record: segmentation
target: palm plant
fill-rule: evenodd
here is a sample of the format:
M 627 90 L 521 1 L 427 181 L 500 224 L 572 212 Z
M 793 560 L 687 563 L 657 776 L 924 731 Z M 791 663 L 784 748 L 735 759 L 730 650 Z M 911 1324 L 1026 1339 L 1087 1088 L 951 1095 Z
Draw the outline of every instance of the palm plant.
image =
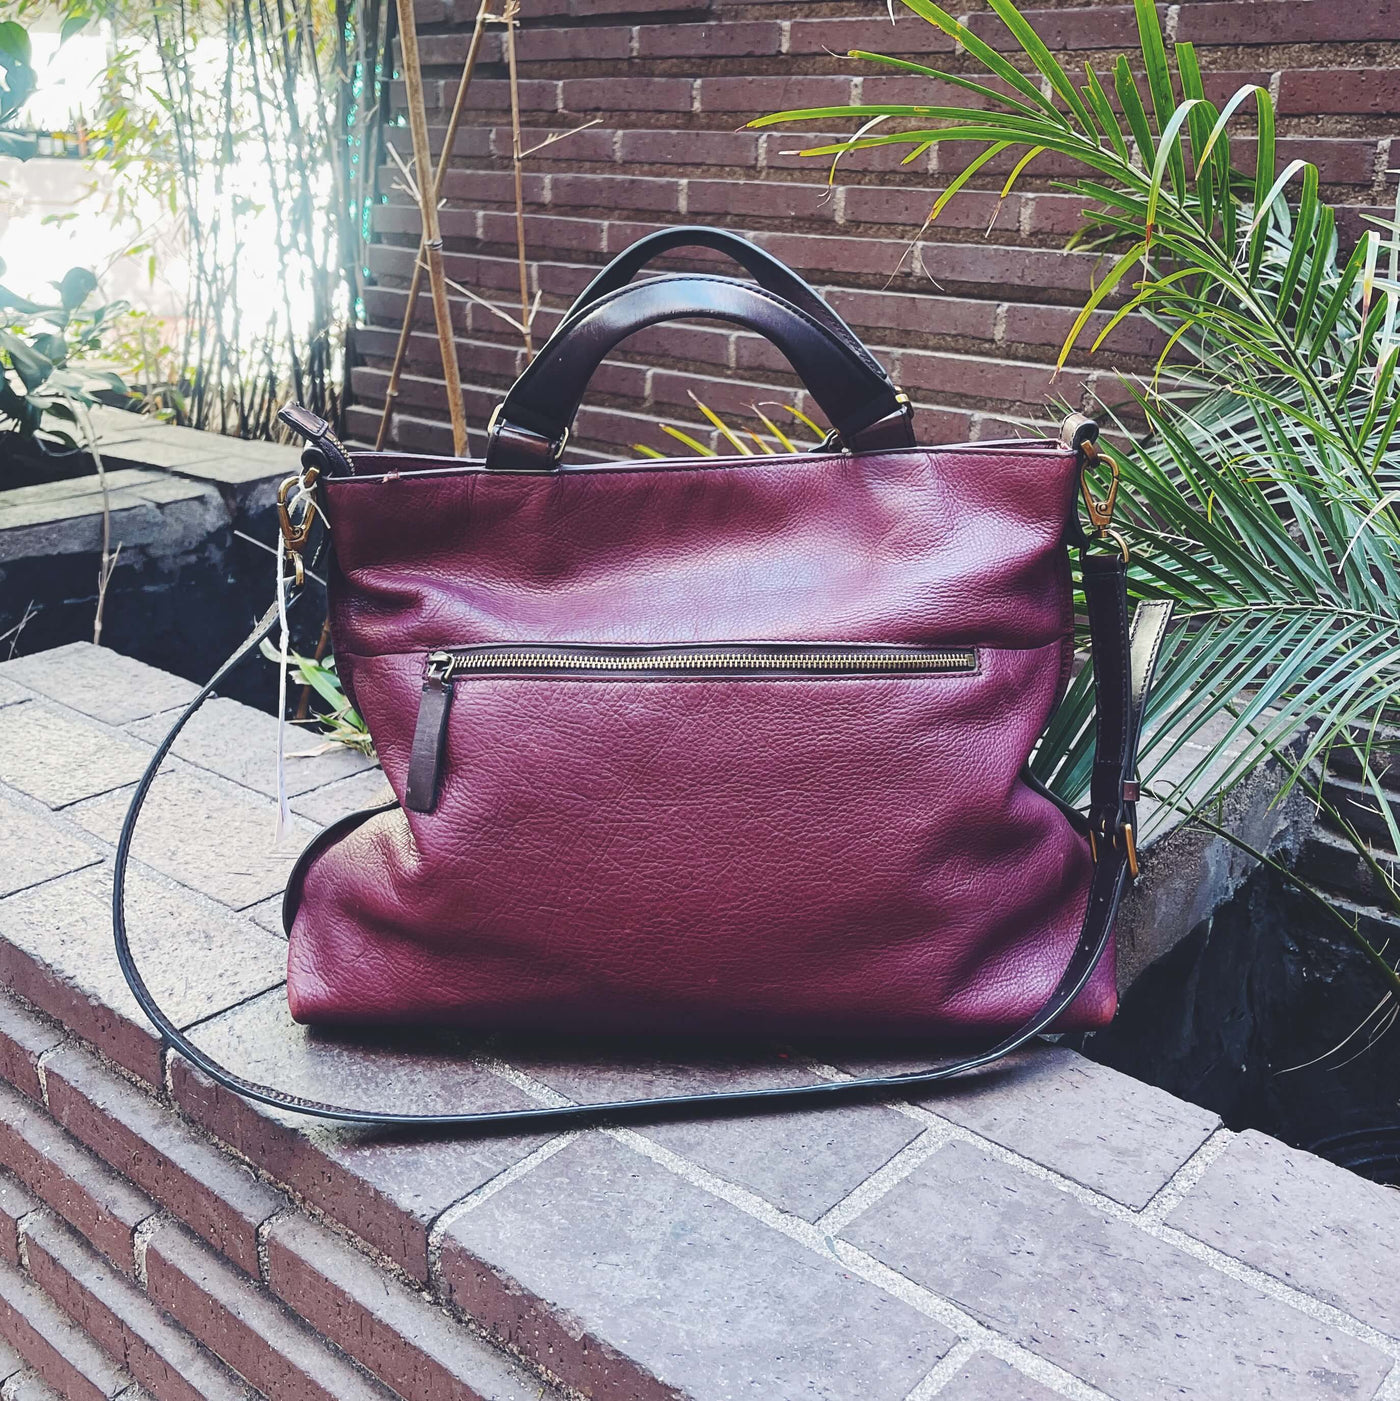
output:
M 1137 438 L 1124 423 L 1103 455 L 1123 474 L 1119 526 L 1131 547 L 1133 587 L 1140 596 L 1174 599 L 1178 622 L 1154 700 L 1142 760 L 1146 784 L 1193 741 L 1203 757 L 1164 797 L 1189 793 L 1194 816 L 1264 759 L 1287 752 L 1289 782 L 1306 784 L 1323 801 L 1317 771 L 1335 745 L 1351 747 L 1399 851 L 1400 833 L 1382 792 L 1379 736 L 1400 720 L 1400 463 L 1397 310 L 1400 305 L 1400 220 L 1375 220 L 1346 256 L 1315 165 L 1297 159 L 1278 169 L 1273 103 L 1263 87 L 1244 86 L 1219 108 L 1207 98 L 1191 44 L 1165 45 L 1152 0 L 1135 0 L 1145 92 L 1127 56 L 1118 56 L 1106 81 L 1087 63 L 1083 82 L 1073 79 L 1010 0 L 988 0 L 1024 55 L 1023 71 L 930 0 L 902 0 L 909 9 L 955 38 L 975 75 L 854 50 L 850 56 L 928 77 L 934 92 L 970 93 L 976 104 L 870 104 L 788 111 L 753 125 L 851 119 L 861 124 L 852 138 L 803 153 L 832 160 L 862 146 L 901 145 L 918 152 L 951 140 L 983 147 L 932 204 L 930 223 L 988 161 L 1010 151 L 1016 158 L 1003 197 L 1047 151 L 1076 164 L 1083 174 L 1057 186 L 1082 196 L 1087 206 L 1075 243 L 1100 250 L 1106 270 L 1086 300 L 1058 357 L 1061 367 L 1095 313 L 1108 313 L 1094 351 L 1126 316 L 1145 316 L 1164 331 L 1166 344 L 1152 374 L 1122 380 L 1147 432 Z M 1081 673 L 1041 744 L 1035 762 L 1040 778 L 1072 801 L 1086 789 L 1092 741 L 1090 676 Z M 1400 892 L 1343 814 L 1333 813 L 1399 912 Z M 1253 116 L 1254 172 L 1243 173 L 1232 158 L 1231 137 Z M 1393 967 L 1344 919 L 1396 996 L 1400 981 Z

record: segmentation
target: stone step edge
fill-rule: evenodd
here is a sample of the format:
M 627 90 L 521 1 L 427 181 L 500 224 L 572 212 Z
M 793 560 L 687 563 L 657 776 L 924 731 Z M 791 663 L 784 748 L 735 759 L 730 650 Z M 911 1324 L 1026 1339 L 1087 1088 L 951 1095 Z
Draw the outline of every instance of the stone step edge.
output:
M 0 1259 L 0 1337 L 12 1347 L 34 1373 L 68 1401 L 144 1401 L 148 1393 L 58 1306 L 21 1267 Z
M 0 1090 L 17 1095 L 99 1180 L 93 1191 L 66 1188 L 74 1179 L 59 1169 L 64 1188 L 49 1193 L 69 1207 L 66 1213 L 33 1189 L 5 1158 L 0 1158 L 0 1222 L 10 1225 L 16 1216 L 6 1203 L 7 1183 L 30 1197 L 33 1209 L 49 1212 L 130 1279 L 141 1275 L 149 1238 L 167 1226 L 185 1237 L 182 1253 L 202 1252 L 201 1270 L 220 1272 L 225 1293 L 244 1283 L 331 1348 L 330 1356 L 373 1381 L 370 1396 L 391 1398 L 394 1379 L 427 1377 L 447 1394 L 493 1401 L 528 1378 L 531 1394 L 549 1400 L 563 1384 L 532 1360 L 507 1351 L 459 1308 L 427 1294 L 363 1241 L 290 1193 L 86 1041 L 9 989 L 0 990 Z M 73 1076 L 64 1063 L 80 1057 L 111 1091 L 156 1111 L 171 1130 L 233 1168 L 250 1170 L 258 1187 L 280 1198 L 256 1226 L 252 1258 L 181 1200 L 170 1184 L 150 1184 L 149 1194 L 136 1187 L 101 1152 L 120 1158 L 122 1139 L 130 1134 L 99 1108 L 84 1137 L 75 1136 L 52 1112 L 51 1098 L 72 1118 Z M 138 1222 L 125 1196 L 147 1197 L 150 1211 Z M 117 1219 L 101 1210 L 105 1193 L 122 1193 Z M 317 1310 L 320 1320 L 308 1319 L 297 1301 L 334 1304 Z M 280 1293 L 271 1274 L 276 1260 L 286 1284 Z M 114 1246 L 126 1232 L 127 1252 Z
M 263 1393 L 250 1387 L 163 1310 L 141 1288 L 100 1257 L 81 1236 L 49 1208 L 39 1208 L 20 1222 L 21 1265 L 31 1282 L 119 1369 L 127 1372 L 158 1401 L 264 1401 Z

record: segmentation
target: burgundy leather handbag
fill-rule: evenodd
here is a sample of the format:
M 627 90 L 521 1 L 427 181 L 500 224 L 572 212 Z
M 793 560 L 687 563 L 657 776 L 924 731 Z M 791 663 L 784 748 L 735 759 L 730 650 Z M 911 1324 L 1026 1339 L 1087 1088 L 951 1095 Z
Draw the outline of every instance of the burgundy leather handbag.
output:
M 1132 872 L 1137 727 L 1169 609 L 1145 604 L 1129 625 L 1124 550 L 1108 530 L 1111 507 L 1084 484 L 1097 456 L 1095 424 L 1076 415 L 1055 440 L 918 446 L 907 400 L 846 325 L 806 283 L 754 245 L 714 230 L 678 229 L 635 244 L 590 285 L 494 413 L 483 461 L 347 451 L 318 417 L 291 405 L 283 418 L 307 438 L 303 475 L 283 490 L 312 492 L 329 537 L 328 592 L 335 658 L 347 692 L 366 720 L 396 801 L 331 825 L 302 854 L 285 894 L 289 1007 L 297 1021 L 342 1028 L 439 1024 L 476 1031 L 977 1040 L 991 1047 L 915 1074 L 787 1088 L 498 1114 L 400 1115 L 310 1102 L 247 1081 L 212 1061 L 160 1012 L 131 961 L 123 914 L 124 873 L 137 814 L 159 764 L 190 714 L 275 625 L 275 607 L 171 730 L 136 792 L 118 850 L 113 912 L 119 956 L 137 999 L 172 1046 L 216 1079 L 257 1100 L 326 1117 L 385 1123 L 490 1123 L 919 1086 L 987 1063 L 1044 1031 L 1102 1027 L 1115 1012 L 1112 915 Z M 784 353 L 833 427 L 809 454 L 559 465 L 569 427 L 597 364 L 630 333 L 672 319 L 714 319 L 761 333 Z M 1081 815 L 1032 779 L 1027 760 L 1069 682 L 1074 652 L 1070 546 L 1077 546 L 1092 645 L 1097 713 L 1090 809 Z M 689 243 L 729 252 L 756 280 L 687 273 L 630 281 L 655 253 Z M 310 522 L 285 517 L 290 547 L 303 550 Z M 1077 522 L 1082 486 L 1094 533 Z

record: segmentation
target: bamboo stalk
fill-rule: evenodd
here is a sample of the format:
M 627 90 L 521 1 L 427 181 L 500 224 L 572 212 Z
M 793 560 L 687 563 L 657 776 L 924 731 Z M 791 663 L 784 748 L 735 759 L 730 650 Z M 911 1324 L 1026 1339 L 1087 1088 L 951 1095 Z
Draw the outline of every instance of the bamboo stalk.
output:
M 481 0 L 470 43 L 432 184 L 432 200 L 435 208 L 438 204 L 465 106 L 468 91 L 482 46 L 485 26 L 489 11 L 489 0 Z M 409 341 L 416 314 L 416 306 L 421 286 L 425 248 L 421 238 L 415 261 L 406 306 L 385 395 L 385 401 L 375 443 L 376 450 L 382 450 L 386 440 Z
M 521 305 L 521 322 L 527 355 L 533 352 L 524 219 L 522 146 L 516 44 L 516 35 L 520 10 L 519 0 L 508 0 L 504 7 L 503 20 L 505 25 L 512 129 L 512 151 L 518 268 Z
M 467 429 L 443 265 L 441 232 L 433 181 L 426 177 L 433 169 L 428 134 L 424 93 L 413 0 L 397 0 L 402 60 L 423 228 L 422 245 L 427 267 L 452 422 L 455 456 L 464 456 L 467 451 Z

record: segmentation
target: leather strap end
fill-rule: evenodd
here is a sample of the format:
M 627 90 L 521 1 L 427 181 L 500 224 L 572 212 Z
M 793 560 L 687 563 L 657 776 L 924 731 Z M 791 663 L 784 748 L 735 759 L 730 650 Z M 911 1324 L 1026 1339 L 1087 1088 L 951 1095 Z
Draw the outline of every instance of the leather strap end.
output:
M 1083 413 L 1072 413 L 1064 419 L 1059 430 L 1059 443 L 1065 448 L 1078 454 L 1083 453 L 1086 447 L 1091 446 L 1097 442 L 1100 431 L 1099 423 Z
M 916 446 L 913 428 L 912 406 L 905 395 L 899 394 L 900 404 L 896 410 L 879 418 L 859 431 L 851 433 L 849 440 L 843 445 L 852 453 L 880 452 L 910 448 Z

